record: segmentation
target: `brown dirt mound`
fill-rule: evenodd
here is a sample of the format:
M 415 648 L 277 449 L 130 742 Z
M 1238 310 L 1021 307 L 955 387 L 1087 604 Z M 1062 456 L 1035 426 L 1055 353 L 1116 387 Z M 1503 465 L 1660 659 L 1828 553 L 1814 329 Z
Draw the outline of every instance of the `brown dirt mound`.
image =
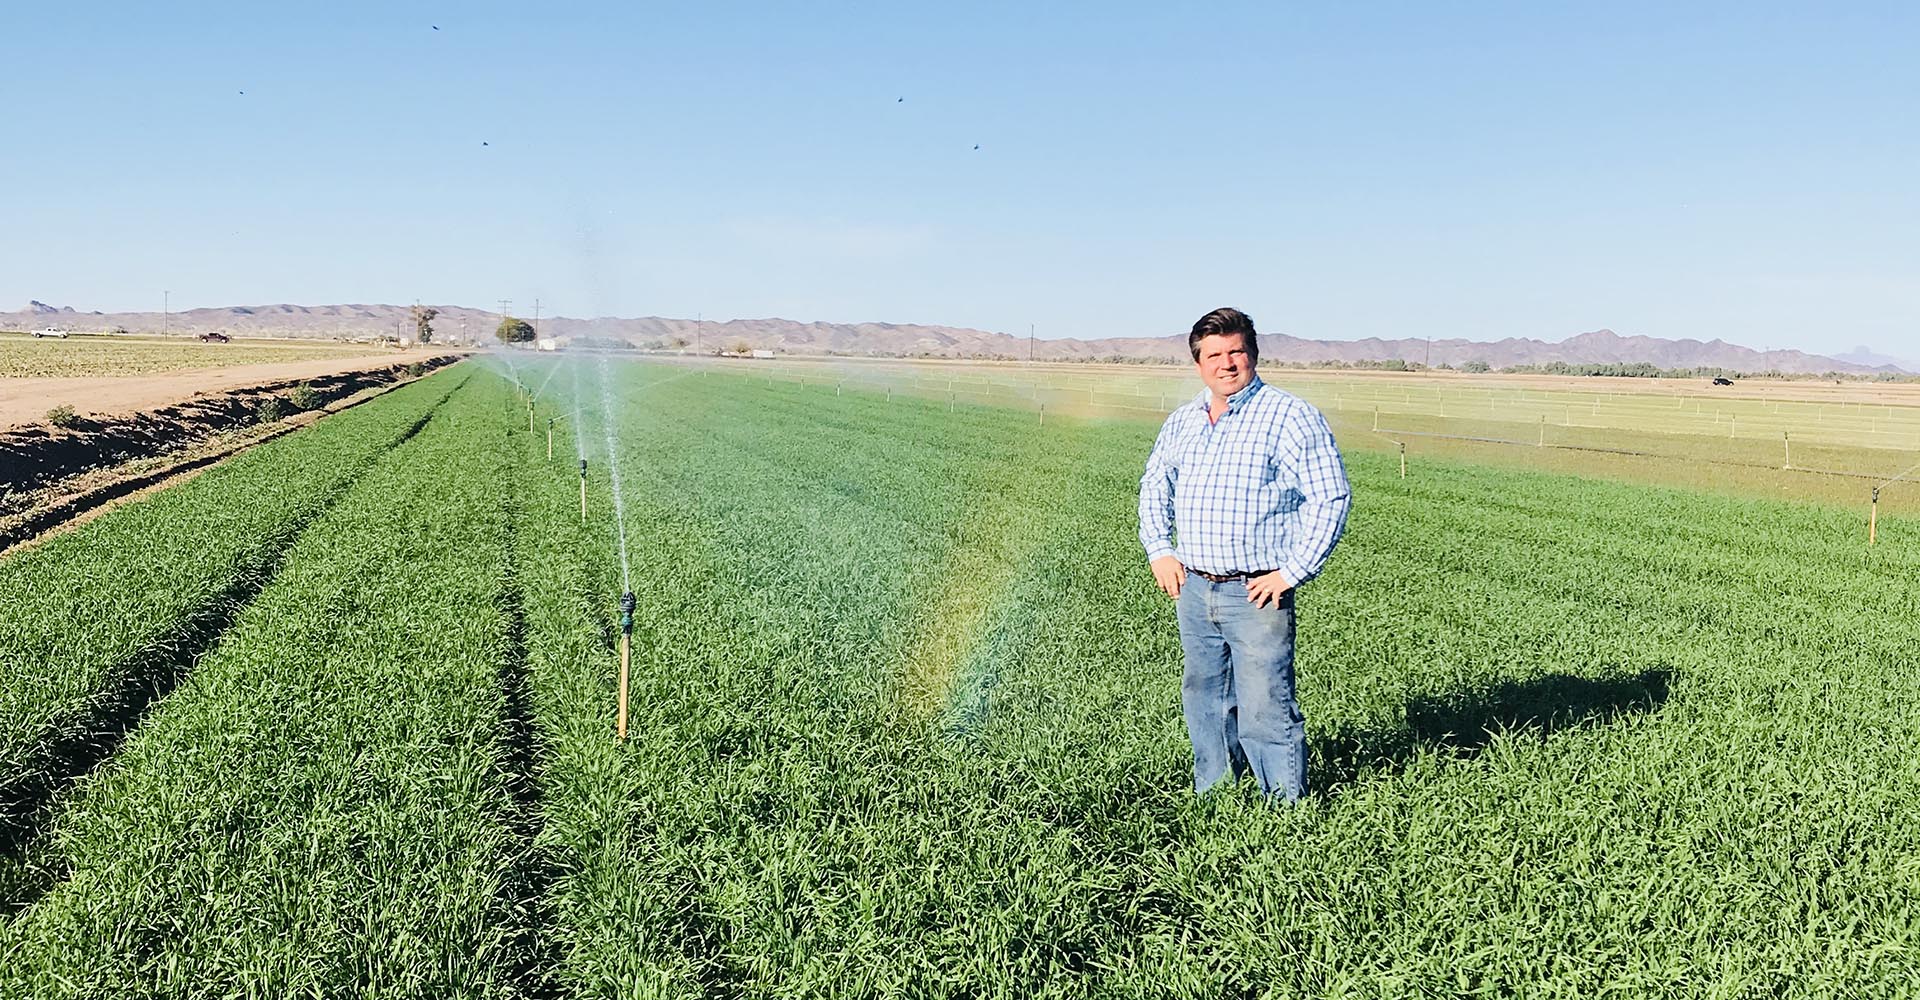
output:
M 37 491 L 67 478 L 140 459 L 181 452 L 218 435 L 258 424 L 257 407 L 270 396 L 279 397 L 288 415 L 296 411 L 286 401 L 288 394 L 303 384 L 311 388 L 319 407 L 374 387 L 409 379 L 407 363 L 272 382 L 233 391 L 199 396 L 180 403 L 122 417 L 81 417 L 69 428 L 30 426 L 0 431 L 0 513 L 19 504 L 8 502 L 14 495 Z M 426 372 L 461 359 L 459 355 L 449 354 L 417 360 Z

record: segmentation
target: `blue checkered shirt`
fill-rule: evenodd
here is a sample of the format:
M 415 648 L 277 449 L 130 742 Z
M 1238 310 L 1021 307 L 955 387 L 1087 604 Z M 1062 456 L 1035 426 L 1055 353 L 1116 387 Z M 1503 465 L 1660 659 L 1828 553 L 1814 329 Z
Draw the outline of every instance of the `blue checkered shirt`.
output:
M 1165 421 L 1150 455 L 1140 484 L 1139 535 L 1149 559 L 1176 554 L 1188 568 L 1219 574 L 1277 570 L 1295 586 L 1319 574 L 1343 532 L 1350 503 L 1350 490 L 1340 453 L 1324 416 L 1310 404 L 1257 378 L 1228 399 L 1228 412 L 1216 423 L 1209 419 L 1209 393 L 1204 389 L 1196 399 L 1174 410 Z

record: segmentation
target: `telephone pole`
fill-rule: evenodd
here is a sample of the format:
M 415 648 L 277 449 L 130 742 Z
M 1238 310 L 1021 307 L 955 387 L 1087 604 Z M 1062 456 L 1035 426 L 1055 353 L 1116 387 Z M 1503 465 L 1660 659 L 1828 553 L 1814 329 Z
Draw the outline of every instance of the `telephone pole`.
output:
M 1031 364 L 1034 360 L 1035 326 L 1030 323 L 1029 336 L 1029 361 Z
M 170 291 L 163 289 L 163 336 L 170 334 Z
M 538 336 L 541 305 L 539 298 L 537 296 L 534 303 L 533 325 L 537 341 Z

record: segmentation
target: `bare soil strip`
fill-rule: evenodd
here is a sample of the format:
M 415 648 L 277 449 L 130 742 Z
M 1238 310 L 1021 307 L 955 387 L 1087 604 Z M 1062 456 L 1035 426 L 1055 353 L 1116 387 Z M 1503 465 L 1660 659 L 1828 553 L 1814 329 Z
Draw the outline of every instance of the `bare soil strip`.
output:
M 425 348 L 404 352 L 385 351 L 375 356 L 327 358 L 201 368 L 156 373 L 62 377 L 0 377 L 0 431 L 42 422 L 49 408 L 67 404 L 84 416 L 103 419 L 155 410 L 201 395 L 233 392 L 266 384 L 328 378 L 349 372 L 389 368 L 457 352 Z
M 94 422 L 87 429 L 53 433 L 37 428 L 0 433 L 0 553 L 82 523 L 140 495 L 178 483 L 243 450 L 274 439 L 415 380 L 404 364 L 337 374 L 324 382 L 273 383 L 111 422 Z M 310 385 L 326 402 L 320 407 L 271 424 L 235 427 L 231 422 L 244 419 L 258 398 L 297 384 Z M 460 359 L 456 354 L 420 359 L 423 375 Z

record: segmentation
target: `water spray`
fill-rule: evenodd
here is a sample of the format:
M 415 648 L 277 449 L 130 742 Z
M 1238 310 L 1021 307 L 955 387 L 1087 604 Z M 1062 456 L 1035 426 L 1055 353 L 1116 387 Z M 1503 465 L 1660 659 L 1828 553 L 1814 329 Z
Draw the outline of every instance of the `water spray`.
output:
M 617 739 L 624 741 L 627 731 L 630 665 L 630 649 L 636 598 L 630 590 L 622 595 L 619 603 L 621 636 L 619 653 L 620 659 L 616 729 Z
M 621 568 L 623 589 L 631 591 L 630 561 L 624 530 L 624 503 L 619 460 L 619 448 L 614 425 L 615 401 L 608 378 L 608 367 L 604 357 L 599 363 L 599 373 L 602 402 L 602 421 L 606 442 L 606 451 L 612 500 L 614 506 L 616 534 Z

